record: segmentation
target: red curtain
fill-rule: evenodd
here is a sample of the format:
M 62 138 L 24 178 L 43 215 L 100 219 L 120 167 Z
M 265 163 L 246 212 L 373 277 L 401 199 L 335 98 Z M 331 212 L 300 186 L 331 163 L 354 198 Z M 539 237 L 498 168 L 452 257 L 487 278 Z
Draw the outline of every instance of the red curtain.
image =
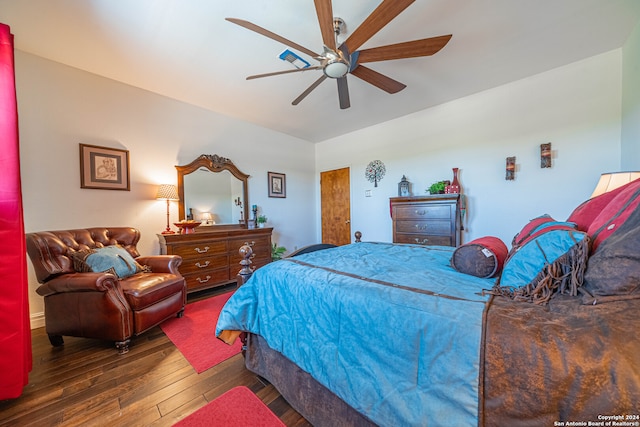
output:
M 31 338 L 29 315 L 27 269 L 21 189 L 17 107 L 15 86 L 14 65 L 13 37 L 8 26 L 0 23 L 0 210 L 0 399 L 18 398 L 28 381 L 28 375 L 32 367 Z

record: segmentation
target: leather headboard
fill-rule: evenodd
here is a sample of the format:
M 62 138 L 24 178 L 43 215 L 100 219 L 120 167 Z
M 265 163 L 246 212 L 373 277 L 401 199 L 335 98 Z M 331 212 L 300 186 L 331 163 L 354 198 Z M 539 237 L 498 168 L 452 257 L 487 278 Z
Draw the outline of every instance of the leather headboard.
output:
M 83 229 L 36 232 L 26 234 L 27 251 L 34 266 L 37 279 L 41 284 L 58 275 L 74 272 L 73 262 L 69 255 L 70 251 L 75 251 L 98 248 L 117 244 L 123 246 L 134 258 L 140 256 L 136 246 L 140 238 L 139 230 L 129 227 L 98 227 Z

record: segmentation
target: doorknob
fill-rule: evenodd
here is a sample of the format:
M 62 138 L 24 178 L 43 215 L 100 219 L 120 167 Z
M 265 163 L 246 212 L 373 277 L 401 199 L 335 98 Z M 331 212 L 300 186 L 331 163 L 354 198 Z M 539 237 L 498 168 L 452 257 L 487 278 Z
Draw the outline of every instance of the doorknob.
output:
M 345 223 L 346 224 L 350 224 L 350 220 L 346 220 Z

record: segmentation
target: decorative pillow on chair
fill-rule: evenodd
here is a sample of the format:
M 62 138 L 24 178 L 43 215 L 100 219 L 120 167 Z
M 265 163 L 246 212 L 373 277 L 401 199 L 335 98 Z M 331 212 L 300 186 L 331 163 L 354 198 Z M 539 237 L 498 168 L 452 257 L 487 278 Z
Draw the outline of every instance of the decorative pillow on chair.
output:
M 508 253 L 508 248 L 499 238 L 491 236 L 485 236 L 471 241 L 455 249 L 450 260 L 451 266 L 459 272 L 483 278 L 488 278 L 496 276 L 501 270 Z
M 507 259 L 500 278 L 492 293 L 509 297 L 515 300 L 531 302 L 538 304 L 546 304 L 554 293 L 577 295 L 577 289 L 582 285 L 589 252 L 589 238 L 588 234 L 575 229 L 575 223 L 549 222 L 543 224 L 517 247 L 512 249 Z
M 74 262 L 74 269 L 79 272 L 110 272 L 120 278 L 125 278 L 141 271 L 145 270 L 131 255 L 127 250 L 120 246 L 116 245 L 112 245 L 101 248 L 78 251 L 71 255 Z

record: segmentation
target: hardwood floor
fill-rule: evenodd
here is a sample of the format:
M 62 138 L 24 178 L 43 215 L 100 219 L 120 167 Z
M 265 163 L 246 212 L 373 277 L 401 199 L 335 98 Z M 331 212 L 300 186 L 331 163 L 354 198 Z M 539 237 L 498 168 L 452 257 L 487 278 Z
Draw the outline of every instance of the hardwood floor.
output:
M 288 426 L 311 426 L 306 420 L 290 407 L 274 387 L 246 369 L 242 355 L 237 355 L 200 374 L 195 371 L 158 326 L 133 339 L 128 353 L 120 357 L 112 343 L 82 338 L 64 337 L 64 347 L 52 347 L 43 328 L 32 330 L 33 368 L 22 396 L 13 400 L 0 401 L 0 426 L 151 426 L 170 426 L 235 386 L 244 385 L 250 389 Z M 188 297 L 190 302 L 211 296 L 219 292 Z

